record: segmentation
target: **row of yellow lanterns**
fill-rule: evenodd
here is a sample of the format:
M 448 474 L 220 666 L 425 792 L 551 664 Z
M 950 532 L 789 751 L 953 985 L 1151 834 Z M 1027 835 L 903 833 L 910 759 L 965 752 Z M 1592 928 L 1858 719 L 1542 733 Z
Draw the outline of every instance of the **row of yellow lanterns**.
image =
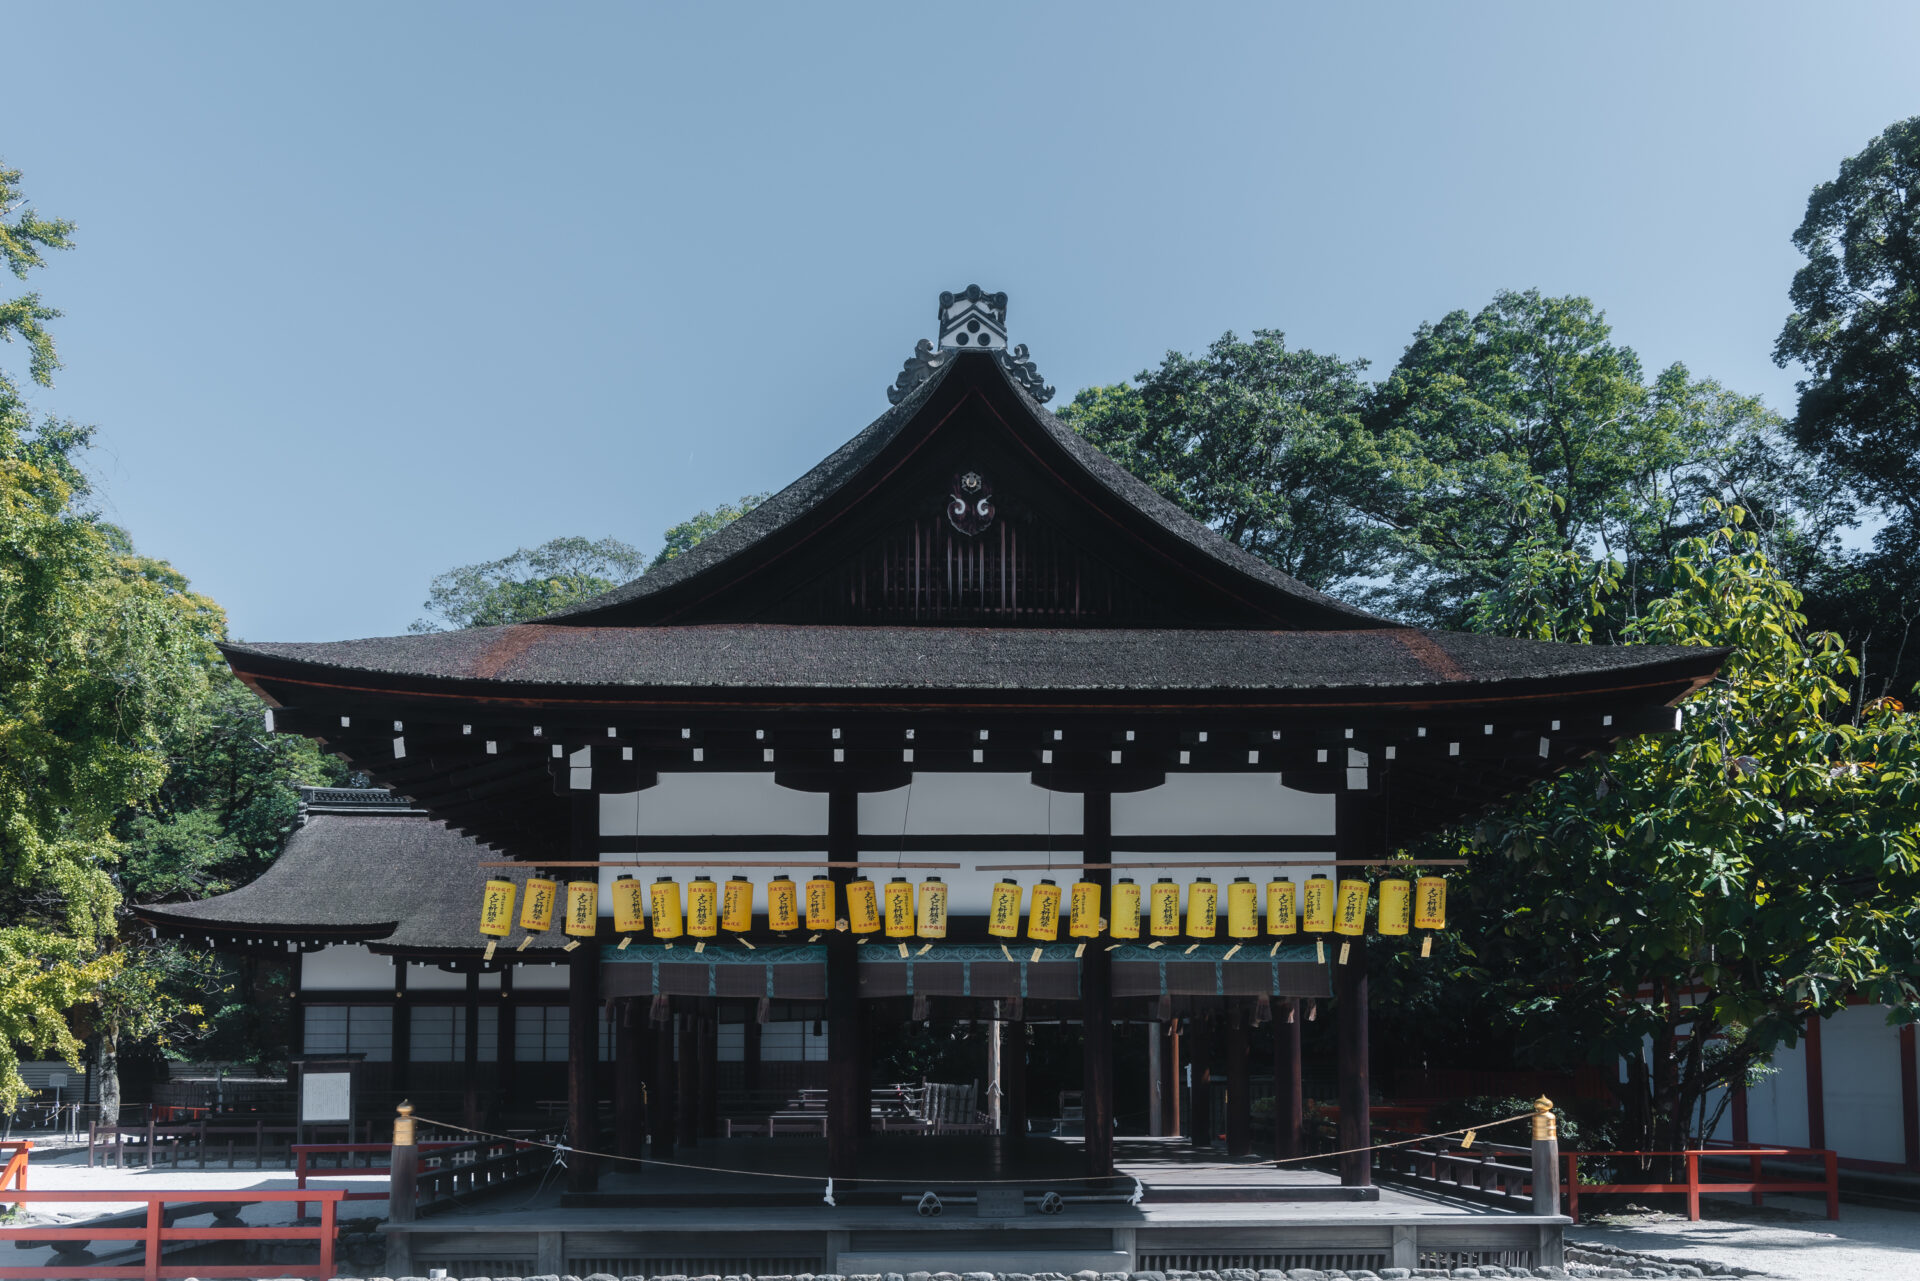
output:
M 614 929 L 620 935 L 645 932 L 650 917 L 656 939 L 711 938 L 722 932 L 745 934 L 754 927 L 754 886 L 747 878 L 734 876 L 722 885 L 703 875 L 687 883 L 684 906 L 679 882 L 662 875 L 649 887 L 628 873 L 613 882 Z M 821 876 L 805 884 L 804 928 L 819 931 L 847 928 L 855 934 L 933 940 L 946 938 L 948 886 L 931 875 L 917 885 L 897 876 L 882 886 L 862 877 L 845 885 L 846 917 L 838 916 L 836 882 Z M 1364 932 L 1373 885 L 1365 879 L 1332 880 L 1317 874 L 1300 886 L 1288 878 L 1268 882 L 1264 927 L 1269 938 L 1306 933 L 1358 936 Z M 1220 925 L 1218 886 L 1204 876 L 1188 884 L 1184 915 L 1179 884 L 1164 876 L 1147 887 L 1147 937 L 1215 939 Z M 1126 940 L 1142 938 L 1142 886 L 1123 876 L 1112 888 L 1112 918 L 1101 916 L 1102 886 L 1084 881 L 1073 884 L 1068 900 L 1068 937 Z M 1392 936 L 1445 929 L 1446 882 L 1441 876 L 1390 878 L 1379 881 L 1378 933 Z M 1062 888 L 1045 878 L 1027 894 L 1026 939 L 1053 942 L 1060 935 Z M 1239 940 L 1261 937 L 1258 887 L 1246 876 L 1227 885 L 1226 937 Z M 567 883 L 563 927 L 568 936 L 591 938 L 598 928 L 598 882 L 579 880 Z M 767 885 L 767 928 L 782 934 L 803 928 L 799 885 L 782 875 Z M 499 939 L 511 932 L 516 888 L 512 880 L 492 879 L 485 884 L 480 934 Z M 560 886 L 553 879 L 529 877 L 518 925 L 531 934 L 551 929 Z M 1022 888 L 1004 879 L 993 886 L 987 933 L 1001 939 L 1021 938 Z

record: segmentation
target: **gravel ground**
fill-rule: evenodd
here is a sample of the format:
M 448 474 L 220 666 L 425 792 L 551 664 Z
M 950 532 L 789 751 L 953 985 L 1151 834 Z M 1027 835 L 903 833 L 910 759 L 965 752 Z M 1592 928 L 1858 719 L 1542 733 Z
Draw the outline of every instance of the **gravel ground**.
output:
M 1843 1204 L 1839 1221 L 1827 1220 L 1823 1203 L 1806 1197 L 1772 1196 L 1760 1210 L 1744 1202 L 1709 1198 L 1703 1202 L 1703 1220 L 1689 1223 L 1683 1216 L 1655 1213 L 1598 1216 L 1567 1231 L 1569 1244 L 1589 1242 L 1689 1262 L 1711 1260 L 1750 1272 L 1797 1281 L 1903 1281 L 1920 1278 L 1920 1212 Z

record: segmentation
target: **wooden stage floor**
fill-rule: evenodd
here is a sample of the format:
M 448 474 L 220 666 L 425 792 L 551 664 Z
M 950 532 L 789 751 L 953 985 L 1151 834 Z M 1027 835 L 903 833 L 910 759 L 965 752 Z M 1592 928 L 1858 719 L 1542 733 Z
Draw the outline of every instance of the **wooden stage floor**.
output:
M 1122 1139 L 1115 1144 L 1119 1178 L 1097 1187 L 1077 1177 L 1085 1159 L 1078 1141 L 1032 1136 L 1016 1156 L 995 1138 L 874 1136 L 862 1151 L 861 1174 L 881 1184 L 835 1182 L 833 1206 L 825 1204 L 824 1143 L 798 1138 L 714 1140 L 674 1153 L 677 1165 L 721 1167 L 722 1171 L 605 1163 L 597 1194 L 565 1196 L 559 1174 L 539 1188 L 516 1186 L 408 1224 L 388 1225 L 389 1275 L 423 1275 L 428 1267 L 448 1267 L 452 1275 L 590 1274 L 645 1275 L 856 1273 L 927 1271 L 1120 1271 L 1246 1267 L 1382 1268 L 1478 1263 L 1534 1265 L 1560 1262 L 1562 1217 L 1542 1218 L 1395 1188 L 1343 1189 L 1327 1170 L 1231 1162 L 1178 1140 Z M 1016 1217 L 985 1217 L 969 1198 L 983 1182 L 1017 1176 L 1027 1204 Z M 920 1216 L 915 1203 L 929 1189 L 943 1200 L 939 1216 Z M 1056 1190 L 1066 1201 L 1058 1213 L 1039 1213 L 1038 1196 Z M 1144 1193 L 1138 1206 L 1127 1203 L 1137 1178 Z

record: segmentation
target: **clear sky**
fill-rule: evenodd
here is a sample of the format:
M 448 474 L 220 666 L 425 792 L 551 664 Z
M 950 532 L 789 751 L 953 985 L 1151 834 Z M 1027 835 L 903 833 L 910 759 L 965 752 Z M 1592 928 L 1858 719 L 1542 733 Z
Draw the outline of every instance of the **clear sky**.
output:
M 1892 121 L 1920 112 L 1920 4 L 768 4 L 32 5 L 4 0 L 0 153 L 42 211 L 77 221 L 79 248 L 38 274 L 67 366 L 41 406 L 100 426 L 94 465 L 106 513 L 224 604 L 242 639 L 323 639 L 404 631 L 436 572 L 562 535 L 617 536 L 651 550 L 665 526 L 714 503 L 786 484 L 885 408 L 884 390 L 933 319 L 937 292 L 974 283 L 1010 293 L 1010 328 L 1065 398 L 1236 329 L 1281 328 L 1293 343 L 1390 366 L 1418 324 L 1515 286 L 1591 295 L 1651 367 L 1676 360 L 1790 411 L 1793 377 L 1769 361 L 1797 258 L 1789 242 L 1811 188 Z

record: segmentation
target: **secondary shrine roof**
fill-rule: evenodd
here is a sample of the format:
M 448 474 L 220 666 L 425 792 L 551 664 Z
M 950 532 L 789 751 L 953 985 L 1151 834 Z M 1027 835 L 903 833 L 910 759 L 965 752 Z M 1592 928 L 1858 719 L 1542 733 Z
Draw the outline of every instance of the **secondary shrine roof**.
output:
M 486 880 L 492 875 L 523 883 L 529 872 L 516 869 L 481 869 L 480 862 L 497 856 L 418 809 L 394 803 L 384 789 L 302 789 L 319 802 L 304 805 L 303 822 L 289 838 L 282 853 L 255 881 L 232 891 L 191 902 L 140 907 L 138 914 L 151 923 L 185 936 L 205 935 L 222 941 L 293 938 L 365 943 L 377 949 L 472 951 L 476 945 L 471 923 Z M 528 950 L 558 950 L 563 941 L 557 931 L 535 936 Z M 517 947 L 519 930 L 506 943 Z

